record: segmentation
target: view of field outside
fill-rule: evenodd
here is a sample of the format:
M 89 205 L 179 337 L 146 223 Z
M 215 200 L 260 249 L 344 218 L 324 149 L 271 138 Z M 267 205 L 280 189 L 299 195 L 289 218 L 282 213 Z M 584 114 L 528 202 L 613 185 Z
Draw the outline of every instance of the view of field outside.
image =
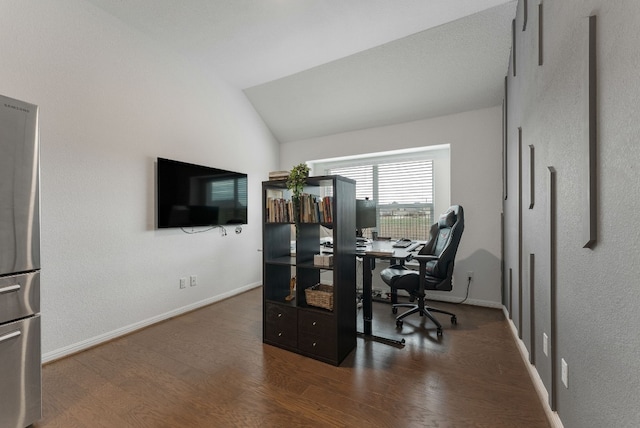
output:
M 418 207 L 405 205 L 379 206 L 379 213 L 377 229 L 379 237 L 388 237 L 394 239 L 407 238 L 415 240 L 424 240 L 428 239 L 430 226 L 433 224 L 433 206 L 423 206 Z M 372 229 L 365 229 L 362 234 L 368 238 L 372 238 Z

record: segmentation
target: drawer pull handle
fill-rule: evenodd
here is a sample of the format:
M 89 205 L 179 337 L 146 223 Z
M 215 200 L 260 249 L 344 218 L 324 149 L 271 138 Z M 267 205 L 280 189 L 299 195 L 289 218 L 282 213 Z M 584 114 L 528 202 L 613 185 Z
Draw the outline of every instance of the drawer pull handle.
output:
M 315 326 L 316 324 L 315 320 L 312 324 L 312 326 Z
M 278 337 L 281 337 L 282 336 L 282 332 L 279 332 L 278 335 Z
M 315 347 L 316 347 L 316 342 L 313 342 L 312 346 Z
M 15 337 L 17 337 L 21 335 L 21 331 L 19 330 L 17 330 L 2 336 L 0 336 L 0 343 L 11 339 Z
M 15 284 L 15 285 L 8 286 L 6 287 L 0 288 L 0 294 L 3 294 L 11 292 L 18 291 L 22 288 L 21 287 L 19 284 Z
M 282 313 L 278 313 L 277 317 L 278 315 L 278 318 L 282 317 Z

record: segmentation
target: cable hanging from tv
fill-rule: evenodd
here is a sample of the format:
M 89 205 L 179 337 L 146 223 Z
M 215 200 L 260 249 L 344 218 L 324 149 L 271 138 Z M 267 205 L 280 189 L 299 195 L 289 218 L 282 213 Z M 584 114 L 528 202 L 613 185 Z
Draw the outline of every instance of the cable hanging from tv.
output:
M 180 228 L 184 233 L 189 234 L 194 234 L 208 232 L 219 227 L 221 236 L 227 236 L 227 232 L 225 227 L 220 225 L 214 225 L 202 230 L 194 230 L 192 229 L 191 231 L 187 230 L 183 227 Z

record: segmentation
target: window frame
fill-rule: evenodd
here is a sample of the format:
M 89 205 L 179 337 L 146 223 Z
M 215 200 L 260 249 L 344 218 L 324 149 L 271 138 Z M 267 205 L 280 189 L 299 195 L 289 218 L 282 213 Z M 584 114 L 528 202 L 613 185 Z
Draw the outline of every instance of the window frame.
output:
M 420 230 L 415 232 L 415 236 L 388 236 L 392 238 L 426 239 L 428 235 L 428 229 L 434 221 L 436 205 L 436 169 L 438 164 L 437 160 L 445 157 L 448 164 L 450 160 L 450 145 L 440 145 L 425 148 L 369 154 L 313 161 L 308 162 L 312 169 L 314 175 L 331 175 L 336 168 L 354 167 L 370 165 L 376 165 L 372 172 L 371 197 L 376 203 L 376 212 L 378 227 L 372 230 L 379 231 L 381 224 L 381 212 L 392 210 L 415 209 L 428 210 L 428 224 L 425 231 L 422 225 Z M 378 165 L 399 162 L 414 162 L 417 161 L 431 161 L 431 187 L 430 191 L 431 201 L 423 203 L 408 203 L 380 204 L 379 200 Z M 358 199 L 363 199 L 362 194 L 358 195 L 358 187 L 356 183 L 356 194 Z M 368 238 L 372 235 L 369 231 Z M 450 184 L 447 183 L 447 190 Z

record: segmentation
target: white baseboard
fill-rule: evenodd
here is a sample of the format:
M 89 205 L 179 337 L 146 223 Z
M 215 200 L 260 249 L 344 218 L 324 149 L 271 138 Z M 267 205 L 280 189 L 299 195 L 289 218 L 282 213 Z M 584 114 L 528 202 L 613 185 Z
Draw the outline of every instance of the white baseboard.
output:
M 208 305 L 242 293 L 261 286 L 263 282 L 259 282 L 251 284 L 205 299 L 141 321 L 129 325 L 88 339 L 44 354 L 42 356 L 42 364 L 50 362 L 90 348 L 151 325 Z
M 449 303 L 457 303 L 461 301 L 461 297 L 455 297 L 446 295 L 429 293 L 425 293 L 425 296 L 428 301 L 439 301 Z M 474 299 L 468 299 L 463 303 L 466 304 L 491 308 L 501 309 L 504 306 L 498 302 L 482 300 Z
M 509 318 L 509 314 L 506 307 L 502 306 L 502 310 L 509 325 L 512 334 L 524 363 L 534 384 L 535 389 L 542 404 L 550 424 L 554 428 L 564 428 L 557 412 L 551 410 L 549 403 L 549 397 L 548 392 L 539 374 L 534 365 L 531 364 L 529 360 L 529 353 L 523 341 L 519 337 L 517 329 L 513 321 Z

